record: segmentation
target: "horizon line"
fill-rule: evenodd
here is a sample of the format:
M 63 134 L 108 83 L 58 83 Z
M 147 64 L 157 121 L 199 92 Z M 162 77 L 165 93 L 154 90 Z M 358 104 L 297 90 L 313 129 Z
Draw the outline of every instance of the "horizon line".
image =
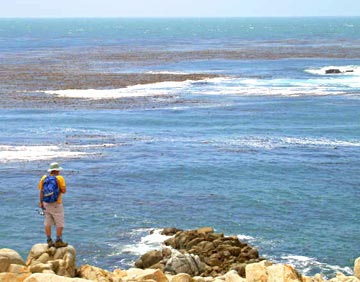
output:
M 4 16 L 0 16 L 0 19 L 220 19 L 253 18 L 360 18 L 360 16 L 340 15 L 324 15 L 292 16 L 283 16 L 277 15 L 279 16 L 62 16 L 64 17 L 56 16 Z

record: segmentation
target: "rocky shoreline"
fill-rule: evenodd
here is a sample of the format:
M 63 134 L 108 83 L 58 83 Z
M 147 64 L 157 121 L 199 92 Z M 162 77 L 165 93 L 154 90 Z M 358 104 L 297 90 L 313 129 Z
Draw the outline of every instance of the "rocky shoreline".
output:
M 312 277 L 304 276 L 290 265 L 273 263 L 259 256 L 257 249 L 241 241 L 235 236 L 228 237 L 221 233 L 215 233 L 212 227 L 206 227 L 195 230 L 181 230 L 174 228 L 165 228 L 162 233 L 171 237 L 165 241 L 162 250 L 153 250 L 141 256 L 133 268 L 126 270 L 116 269 L 112 272 L 94 266 L 86 265 L 76 267 L 76 249 L 72 246 L 57 249 L 53 247 L 49 248 L 46 244 L 37 244 L 32 247 L 26 261 L 14 250 L 4 248 L 0 250 L 0 282 L 84 282 L 88 281 L 103 282 L 323 282 L 327 281 L 336 282 L 360 282 L 360 258 L 356 259 L 354 266 L 354 276 L 347 276 L 339 272 L 331 280 L 325 280 L 319 273 Z

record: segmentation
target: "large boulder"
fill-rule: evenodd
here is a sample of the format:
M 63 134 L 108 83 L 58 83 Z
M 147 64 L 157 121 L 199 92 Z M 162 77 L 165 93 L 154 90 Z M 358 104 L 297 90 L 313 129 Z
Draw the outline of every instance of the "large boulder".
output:
M 142 274 L 138 275 L 133 279 L 140 282 L 143 281 L 152 281 L 150 280 L 157 282 L 168 282 L 168 280 L 164 273 L 158 269 L 146 269 Z
M 4 273 L 0 273 L 0 282 L 22 282 L 32 274 L 29 272 L 24 273 L 20 273 L 2 272 Z
M 276 264 L 269 266 L 266 268 L 268 276 L 267 281 L 268 282 L 302 282 L 302 278 L 300 274 L 291 266 L 286 264 Z
M 25 265 L 24 261 L 21 257 L 16 251 L 9 249 L 0 249 L 0 282 L 20 282 L 24 281 L 27 277 L 31 275 L 31 273 Z
M 24 280 L 23 282 L 91 282 L 91 280 L 84 279 L 80 278 L 72 278 L 60 276 L 53 274 L 35 273 L 37 274 L 33 274 Z
M 87 265 L 83 265 L 77 269 L 77 276 L 81 278 L 93 281 L 110 282 L 120 282 L 121 278 L 115 274 L 119 273 L 118 271 L 113 273 L 110 272 L 94 266 Z
M 11 249 L 3 248 L 4 249 L 0 249 L 0 265 L 2 261 L 2 263 L 4 263 L 9 266 L 11 264 L 25 265 L 25 263 L 21 256 L 15 251 Z M 4 266 L 0 266 L 0 272 L 4 272 L 2 271 L 1 271 Z
M 7 272 L 8 269 L 11 263 L 10 264 L 10 259 L 8 257 L 0 256 L 0 273 L 5 272 Z
M 236 270 L 232 270 L 228 272 L 224 275 L 225 281 L 226 282 L 247 282 L 247 280 L 239 275 Z
M 48 247 L 47 244 L 35 244 L 32 248 L 28 256 L 27 261 L 27 265 L 32 273 L 45 273 L 56 274 L 60 276 L 71 277 L 75 277 L 76 263 L 76 252 L 73 246 L 69 246 L 61 248 Z
M 265 260 L 258 263 L 255 263 L 246 265 L 246 276 L 247 282 L 266 282 L 268 277 L 267 271 L 266 269 L 267 267 L 272 265 L 272 263 Z
M 185 273 L 180 273 L 172 277 L 173 278 L 169 281 L 172 282 L 193 282 L 193 279 L 189 274 Z
M 335 277 L 332 279 L 329 280 L 332 282 L 360 282 L 360 280 L 354 276 L 347 276 L 340 272 L 337 272 L 336 277 Z
M 157 250 L 153 250 L 149 252 L 148 252 L 141 256 L 141 257 L 135 264 L 136 267 L 141 268 L 149 268 L 154 265 L 161 261 L 163 258 L 162 252 Z
M 354 276 L 358 278 L 359 280 L 360 278 L 360 257 L 356 259 L 354 263 Z
M 173 274 L 186 273 L 192 276 L 195 276 L 200 274 L 204 271 L 205 267 L 204 263 L 203 263 L 197 255 L 189 254 L 183 254 L 179 252 L 175 251 L 174 251 L 165 266 L 165 271 L 171 273 L 169 274 Z
M 168 227 L 170 228 L 164 228 L 161 233 L 162 235 L 171 236 L 175 235 L 177 232 L 182 231 L 183 231 L 183 230 L 172 227 Z

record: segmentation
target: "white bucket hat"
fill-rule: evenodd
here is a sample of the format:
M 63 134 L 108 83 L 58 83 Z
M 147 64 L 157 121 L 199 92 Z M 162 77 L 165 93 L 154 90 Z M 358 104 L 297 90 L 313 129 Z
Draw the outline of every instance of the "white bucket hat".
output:
M 50 169 L 49 167 L 48 172 L 56 171 L 60 171 L 64 169 L 56 162 L 54 162 L 50 164 Z

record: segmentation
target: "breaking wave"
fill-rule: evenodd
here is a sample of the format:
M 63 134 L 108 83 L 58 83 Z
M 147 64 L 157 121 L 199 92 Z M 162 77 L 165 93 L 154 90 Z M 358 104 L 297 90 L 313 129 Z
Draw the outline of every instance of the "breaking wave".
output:
M 305 72 L 317 75 L 327 75 L 331 74 L 338 75 L 357 76 L 359 76 L 360 74 L 360 66 L 354 65 L 348 65 L 346 66 L 327 66 L 319 68 L 316 68 L 306 69 Z M 333 73 L 326 73 L 330 71 L 333 70 Z

